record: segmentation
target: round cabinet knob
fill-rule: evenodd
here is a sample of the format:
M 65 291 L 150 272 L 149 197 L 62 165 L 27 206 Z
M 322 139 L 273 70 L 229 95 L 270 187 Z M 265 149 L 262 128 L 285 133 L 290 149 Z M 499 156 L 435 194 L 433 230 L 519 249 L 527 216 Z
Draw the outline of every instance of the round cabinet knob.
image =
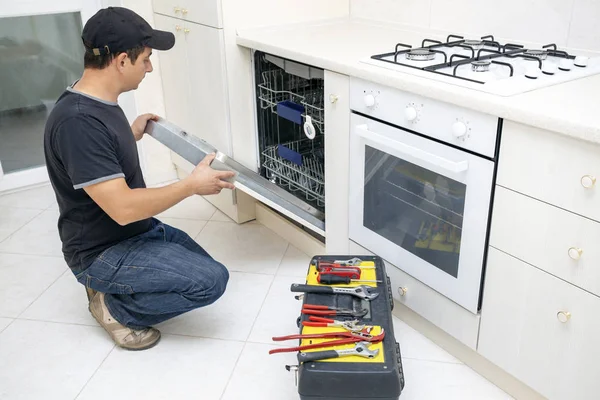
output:
M 573 259 L 574 260 L 579 260 L 581 257 L 583 250 L 579 248 L 574 247 L 570 247 L 572 248 L 569 248 L 568 253 L 569 257 Z
M 190 29 L 186 28 L 184 29 L 184 33 L 186 33 L 186 34 L 190 32 Z
M 375 98 L 373 95 L 369 94 L 365 96 L 364 101 L 365 105 L 370 108 L 374 106 L 375 104 Z
M 414 107 L 410 107 L 410 106 L 405 109 L 405 116 L 408 121 L 414 121 L 417 117 L 417 111 Z
M 179 31 L 183 28 L 181 26 L 177 25 L 176 25 L 175 29 L 177 30 L 175 31 Z
M 589 58 L 585 56 L 576 56 L 575 60 L 574 61 L 574 65 L 578 67 L 587 67 Z
M 558 320 L 562 323 L 566 323 L 571 317 L 571 313 L 567 311 L 559 311 L 557 314 L 557 316 Z
M 594 176 L 588 175 L 584 175 L 581 179 L 581 183 L 584 188 L 588 189 L 592 188 L 595 184 L 596 183 L 596 179 Z
M 464 122 L 460 121 L 456 121 L 453 125 L 452 128 L 453 134 L 456 138 L 460 138 L 466 135 L 467 131 L 467 126 Z
M 561 59 L 559 66 L 559 69 L 565 71 L 570 71 L 572 67 L 573 63 L 574 62 L 570 59 Z
M 399 287 L 398 290 L 399 295 L 401 296 L 405 296 L 407 292 L 407 288 L 405 287 Z
M 174 7 L 174 12 L 176 13 L 178 13 L 182 10 L 178 7 Z
M 186 9 L 182 9 L 182 14 L 186 15 L 188 12 L 188 10 Z
M 336 103 L 339 99 L 340 98 L 336 95 L 332 94 L 329 97 L 330 101 L 332 104 Z

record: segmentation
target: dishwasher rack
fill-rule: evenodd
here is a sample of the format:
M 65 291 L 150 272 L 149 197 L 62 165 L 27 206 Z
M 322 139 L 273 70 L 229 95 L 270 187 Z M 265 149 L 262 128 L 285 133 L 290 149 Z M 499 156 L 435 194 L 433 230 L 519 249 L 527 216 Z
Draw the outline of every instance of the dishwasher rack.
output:
M 303 118 L 310 117 L 312 123 L 319 131 L 322 135 L 324 132 L 324 84 L 322 80 L 314 79 L 309 80 L 304 78 L 288 74 L 279 69 L 262 72 L 261 77 L 262 83 L 258 85 L 259 93 L 260 105 L 262 109 L 269 109 L 275 114 L 277 114 L 277 104 L 287 101 L 297 104 L 301 104 L 304 108 Z
M 272 182 L 285 187 L 291 192 L 302 197 L 308 201 L 314 203 L 320 207 L 325 207 L 324 162 L 323 138 L 321 137 L 314 140 L 305 139 L 269 146 L 262 151 L 263 161 L 263 166 L 267 171 L 266 178 Z M 288 150 L 301 155 L 301 159 L 292 161 L 281 155 Z

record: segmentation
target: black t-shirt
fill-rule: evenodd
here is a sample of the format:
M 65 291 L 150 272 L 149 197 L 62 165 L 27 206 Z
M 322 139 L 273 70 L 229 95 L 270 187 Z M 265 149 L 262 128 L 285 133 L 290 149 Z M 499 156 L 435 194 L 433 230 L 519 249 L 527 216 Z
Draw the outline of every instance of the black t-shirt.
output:
M 151 219 L 147 219 L 123 226 L 119 225 L 96 204 L 83 189 L 87 186 L 116 178 L 123 177 L 130 188 L 146 188 L 140 166 L 135 139 L 125 115 L 117 103 L 108 102 L 80 93 L 69 87 L 59 98 L 46 123 L 44 138 L 44 150 L 49 177 L 55 192 L 60 212 L 58 227 L 65 259 L 70 268 L 80 271 L 88 267 L 101 252 L 119 242 L 147 231 L 151 228 Z

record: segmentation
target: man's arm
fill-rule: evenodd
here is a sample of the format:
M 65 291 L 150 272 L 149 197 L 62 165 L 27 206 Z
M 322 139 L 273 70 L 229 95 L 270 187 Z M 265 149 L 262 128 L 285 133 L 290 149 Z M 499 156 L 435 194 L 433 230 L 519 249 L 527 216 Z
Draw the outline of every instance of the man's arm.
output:
M 211 154 L 206 157 L 194 170 L 191 175 L 183 180 L 167 186 L 158 188 L 130 189 L 123 178 L 119 178 L 84 187 L 86 192 L 114 221 L 123 226 L 137 221 L 155 216 L 178 203 L 184 199 L 195 194 L 202 195 L 218 194 L 224 188 L 233 189 L 234 185 L 223 180 L 234 176 L 234 172 L 216 171 L 209 166 L 215 156 Z

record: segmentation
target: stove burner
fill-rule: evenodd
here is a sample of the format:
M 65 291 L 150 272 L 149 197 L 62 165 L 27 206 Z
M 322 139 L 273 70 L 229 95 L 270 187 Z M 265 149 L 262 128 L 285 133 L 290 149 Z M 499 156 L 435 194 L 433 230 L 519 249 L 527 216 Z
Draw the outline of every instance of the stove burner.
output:
M 548 55 L 548 51 L 546 50 L 541 50 L 529 49 L 531 50 L 527 50 L 524 54 L 525 55 L 537 58 L 541 60 L 545 60 L 546 59 Z
M 413 49 L 406 53 L 406 59 L 414 61 L 429 61 L 435 59 L 436 55 L 437 54 L 432 51 L 428 49 L 427 49 L 420 48 L 422 49 Z
M 491 60 L 477 60 L 479 61 L 474 61 L 471 63 L 472 69 L 472 71 L 477 72 L 488 72 L 491 64 Z
M 480 40 L 464 40 L 463 44 L 467 46 L 471 47 L 476 51 L 482 49 L 484 46 L 484 42 Z

